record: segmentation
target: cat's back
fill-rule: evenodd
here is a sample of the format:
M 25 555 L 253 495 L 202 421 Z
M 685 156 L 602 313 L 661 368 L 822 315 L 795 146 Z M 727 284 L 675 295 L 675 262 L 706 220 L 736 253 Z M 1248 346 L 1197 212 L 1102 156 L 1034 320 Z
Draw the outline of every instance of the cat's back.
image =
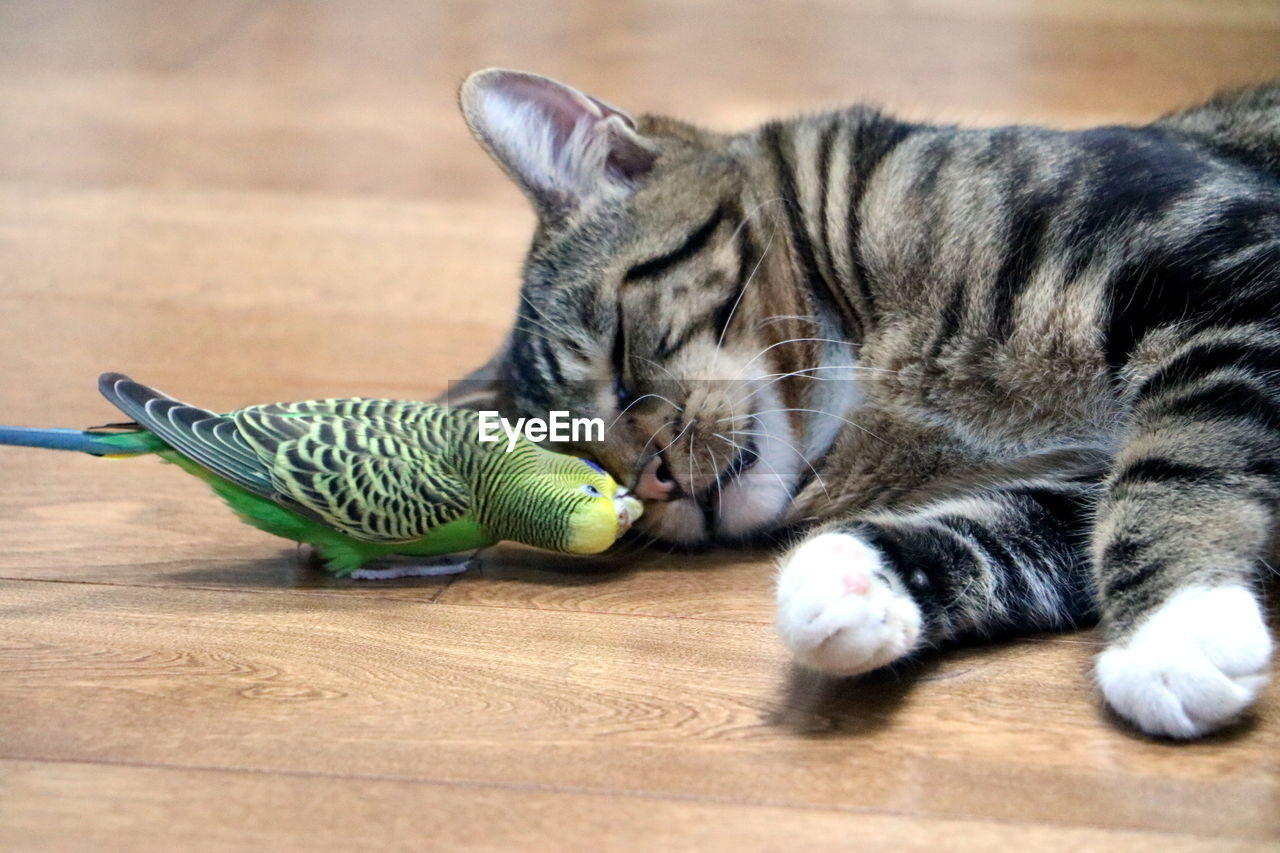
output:
M 938 276 L 990 280 L 998 287 L 1010 286 L 1040 263 L 1065 265 L 1061 272 L 1073 278 L 1111 249 L 1142 248 L 1143 236 L 1159 243 L 1189 234 L 1212 222 L 1232 220 L 1242 225 L 1235 232 L 1224 228 L 1213 248 L 1229 250 L 1254 241 L 1280 208 L 1280 90 L 1265 90 L 1276 95 L 1248 114 L 1211 120 L 1200 110 L 1179 114 L 1148 125 L 1059 130 L 1034 126 L 1012 126 L 982 129 L 930 126 L 918 128 L 899 144 L 871 182 L 862 205 L 864 259 L 888 300 L 914 305 Z
M 923 126 L 904 139 L 871 183 L 862 205 L 861 252 L 880 317 L 877 336 L 864 347 L 864 359 L 897 372 L 899 381 L 886 387 L 887 402 L 991 440 L 1034 445 L 1040 436 L 1105 432 L 1114 424 L 1120 372 L 1141 374 L 1143 363 L 1156 363 L 1171 343 L 1152 332 L 1177 327 L 1184 333 L 1215 323 L 1238 322 L 1275 309 L 1280 269 L 1280 152 L 1280 89 L 1250 92 L 1144 126 L 1112 126 L 1070 131 L 1025 126 L 979 129 Z
M 1225 157 L 1267 172 L 1280 181 L 1280 82 L 1220 94 L 1200 106 L 1170 114 L 1157 121 L 1155 125 L 1184 135 Z

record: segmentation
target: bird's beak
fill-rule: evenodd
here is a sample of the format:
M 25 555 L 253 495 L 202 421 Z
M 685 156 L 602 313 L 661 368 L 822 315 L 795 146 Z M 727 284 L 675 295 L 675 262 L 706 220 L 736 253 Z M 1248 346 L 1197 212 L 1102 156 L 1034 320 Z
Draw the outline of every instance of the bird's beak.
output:
M 640 501 L 631 495 L 626 487 L 620 486 L 613 499 L 614 506 L 618 523 L 618 536 L 621 537 L 643 513 L 643 507 Z

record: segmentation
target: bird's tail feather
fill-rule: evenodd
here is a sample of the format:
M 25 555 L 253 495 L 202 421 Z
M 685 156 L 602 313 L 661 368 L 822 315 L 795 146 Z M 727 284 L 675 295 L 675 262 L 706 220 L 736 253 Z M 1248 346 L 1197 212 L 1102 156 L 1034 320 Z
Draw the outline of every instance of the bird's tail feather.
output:
M 54 428 L 37 428 L 0 425 L 0 445 L 17 446 L 82 452 L 97 456 L 132 456 L 151 453 L 166 449 L 167 445 L 150 432 L 139 430 L 108 432 Z

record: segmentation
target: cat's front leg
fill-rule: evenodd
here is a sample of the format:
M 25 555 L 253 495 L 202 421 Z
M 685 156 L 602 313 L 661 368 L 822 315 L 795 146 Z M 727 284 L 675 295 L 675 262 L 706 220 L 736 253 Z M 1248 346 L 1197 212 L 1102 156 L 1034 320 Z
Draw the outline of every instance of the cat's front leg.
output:
M 883 667 L 924 647 L 965 636 L 1025 633 L 1066 627 L 1094 618 L 1095 606 L 1085 545 L 1089 505 L 1096 481 L 1042 479 L 1016 483 L 950 499 L 906 512 L 873 514 L 829 527 L 805 539 L 784 558 L 777 586 L 778 624 L 782 639 L 800 665 L 833 675 L 852 675 Z
M 1110 643 L 1097 662 L 1097 679 L 1106 701 L 1117 713 L 1148 734 L 1180 738 L 1198 737 L 1234 722 L 1254 700 L 1269 677 L 1272 645 L 1261 600 L 1261 587 L 1280 512 L 1280 414 L 1280 331 L 1208 331 L 1190 340 L 1140 387 L 1130 429 L 1099 504 L 1094 546 L 1104 624 Z

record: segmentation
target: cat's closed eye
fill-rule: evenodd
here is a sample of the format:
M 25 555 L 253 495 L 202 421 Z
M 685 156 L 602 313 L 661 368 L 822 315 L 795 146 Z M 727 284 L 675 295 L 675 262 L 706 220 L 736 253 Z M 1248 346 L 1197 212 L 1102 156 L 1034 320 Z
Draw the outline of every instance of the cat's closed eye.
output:
M 611 350 L 611 367 L 613 378 L 613 391 L 616 402 L 620 411 L 624 410 L 634 401 L 635 397 L 628 378 L 626 360 L 626 340 L 621 307 L 616 311 L 616 318 L 613 342 Z

